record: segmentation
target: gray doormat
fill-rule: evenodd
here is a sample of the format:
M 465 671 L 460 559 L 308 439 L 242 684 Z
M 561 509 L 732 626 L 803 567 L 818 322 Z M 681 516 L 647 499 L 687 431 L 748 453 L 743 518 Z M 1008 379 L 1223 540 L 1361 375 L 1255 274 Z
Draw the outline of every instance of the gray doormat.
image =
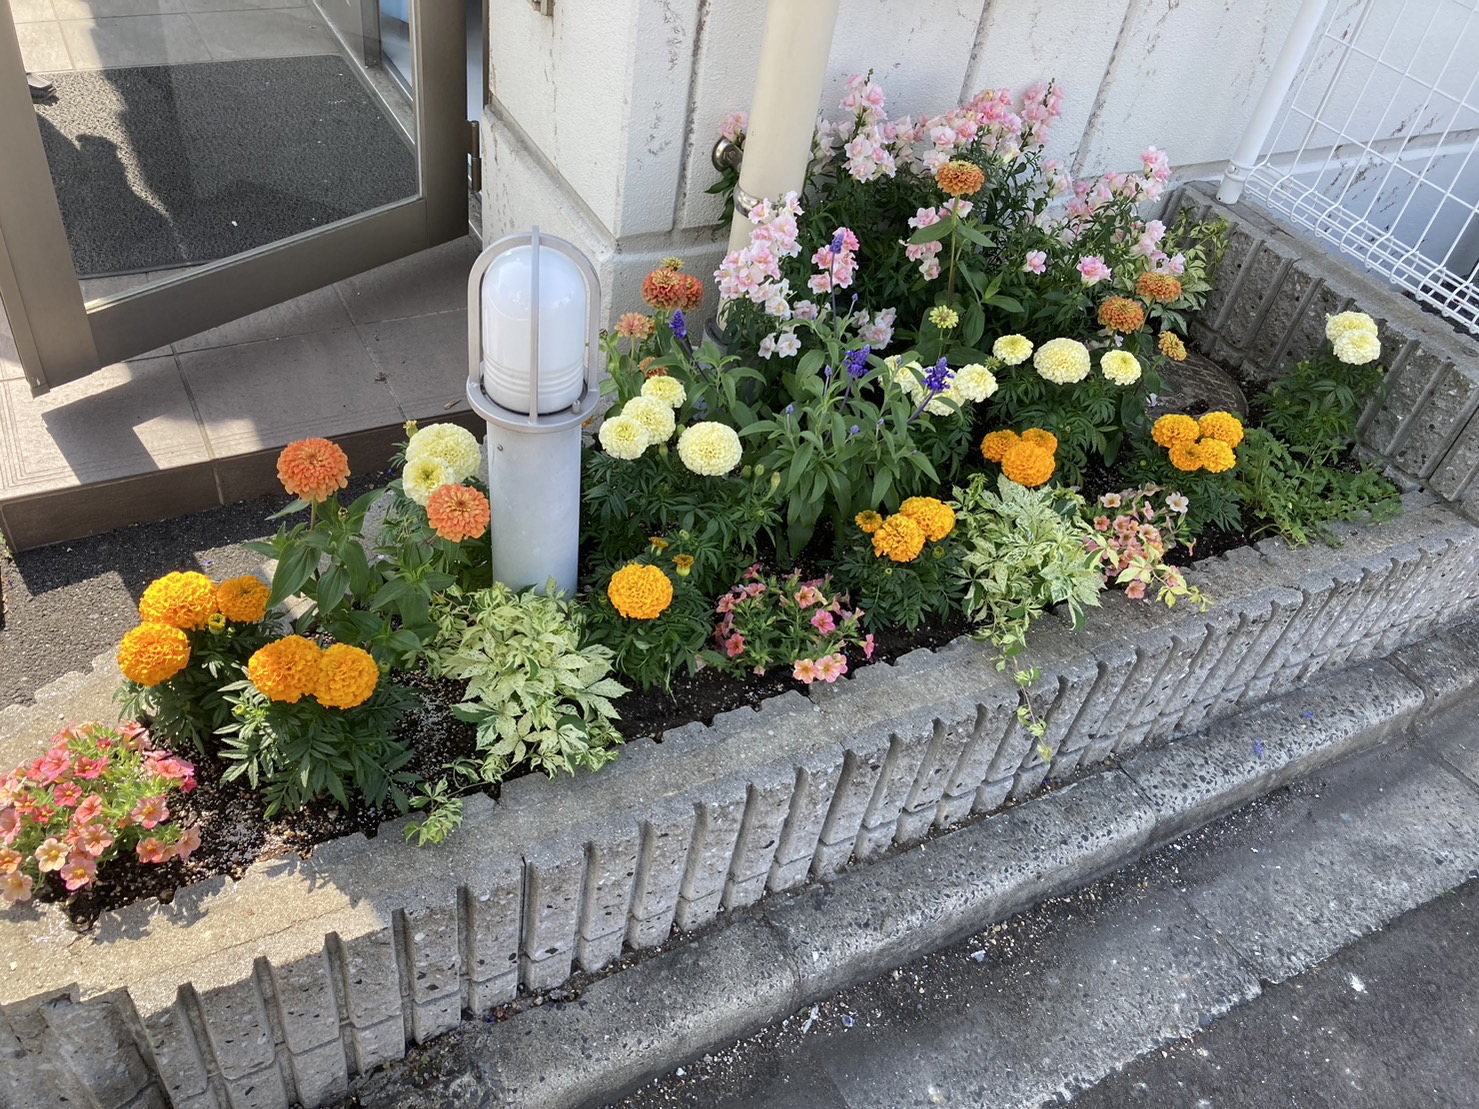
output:
M 37 105 L 38 122 L 79 277 L 169 268 L 219 259 L 416 194 L 415 156 L 342 58 L 332 54 L 275 59 L 213 62 L 49 74 L 56 86 L 55 98 Z

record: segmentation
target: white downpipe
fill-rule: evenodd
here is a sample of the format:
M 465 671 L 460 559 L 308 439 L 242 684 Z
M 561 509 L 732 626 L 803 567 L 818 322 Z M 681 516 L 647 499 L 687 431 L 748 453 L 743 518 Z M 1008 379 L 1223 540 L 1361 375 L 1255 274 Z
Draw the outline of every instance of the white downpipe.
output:
M 740 192 L 758 200 L 780 196 L 789 191 L 799 191 L 804 183 L 840 0 L 769 0 L 761 54 L 745 140 L 739 187 Z M 729 251 L 749 245 L 751 225 L 738 202 L 730 230 Z
M 1240 141 L 1225 171 L 1216 197 L 1220 202 L 1231 204 L 1237 202 L 1250 175 L 1262 152 L 1276 118 L 1301 66 L 1323 18 L 1329 0 L 1304 0 L 1270 73 L 1268 80 Z

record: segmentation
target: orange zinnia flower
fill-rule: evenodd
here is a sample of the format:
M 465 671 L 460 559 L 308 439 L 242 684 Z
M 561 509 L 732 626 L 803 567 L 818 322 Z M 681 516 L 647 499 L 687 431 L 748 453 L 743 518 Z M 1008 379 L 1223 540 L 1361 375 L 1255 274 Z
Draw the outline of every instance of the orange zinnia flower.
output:
M 981 168 L 965 160 L 951 160 L 940 166 L 936 173 L 936 180 L 941 190 L 953 197 L 973 196 L 981 190 L 985 182 L 985 175 Z
M 484 534 L 490 522 L 490 502 L 481 492 L 467 486 L 447 484 L 440 487 L 431 494 L 426 506 L 428 520 L 439 537 L 454 542 L 478 538 Z
M 348 484 L 349 464 L 345 452 L 331 441 L 321 438 L 308 438 L 289 444 L 281 453 L 278 460 L 278 475 L 287 493 L 312 503 L 321 503 Z
M 660 267 L 649 274 L 644 280 L 642 287 L 643 300 L 653 309 L 665 311 L 681 310 L 688 311 L 701 306 L 704 290 L 702 281 L 694 275 L 680 272 L 681 261 L 677 259 L 665 259 Z

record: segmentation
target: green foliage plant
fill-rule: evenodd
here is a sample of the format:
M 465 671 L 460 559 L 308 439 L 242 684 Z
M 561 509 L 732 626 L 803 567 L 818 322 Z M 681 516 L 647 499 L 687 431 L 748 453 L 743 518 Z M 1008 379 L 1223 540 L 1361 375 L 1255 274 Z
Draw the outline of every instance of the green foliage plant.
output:
M 875 551 L 870 533 L 854 522 L 841 540 L 835 571 L 839 582 L 856 598 L 865 615 L 865 625 L 876 631 L 898 627 L 913 631 L 929 623 L 947 620 L 959 611 L 965 590 L 959 571 L 959 544 L 953 533 L 936 542 L 927 542 L 914 559 L 900 563 Z
M 644 690 L 659 688 L 670 690 L 673 677 L 679 673 L 696 673 L 711 629 L 710 618 L 711 604 L 706 593 L 697 588 L 691 576 L 685 576 L 675 558 L 667 558 L 656 544 L 627 564 L 660 566 L 674 587 L 670 604 L 654 618 L 629 618 L 617 610 L 607 590 L 613 570 L 606 567 L 591 576 L 584 596 L 586 621 L 583 627 L 584 642 L 609 647 L 615 670 Z

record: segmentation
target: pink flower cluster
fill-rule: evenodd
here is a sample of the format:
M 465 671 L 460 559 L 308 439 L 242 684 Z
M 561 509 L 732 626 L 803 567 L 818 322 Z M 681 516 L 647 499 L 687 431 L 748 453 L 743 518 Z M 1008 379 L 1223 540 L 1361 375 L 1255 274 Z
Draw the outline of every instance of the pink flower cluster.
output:
M 1170 590 L 1184 590 L 1186 582 L 1179 569 L 1164 564 L 1165 555 L 1178 545 L 1177 518 L 1187 512 L 1188 502 L 1184 496 L 1174 492 L 1165 498 L 1164 510 L 1158 514 L 1153 502 L 1153 496 L 1161 491 L 1158 486 L 1150 485 L 1142 488 L 1101 495 L 1100 506 L 1118 513 L 1112 518 L 1106 513 L 1096 517 L 1092 524 L 1098 535 L 1088 540 L 1089 550 L 1100 552 L 1106 586 L 1124 581 L 1126 597 L 1133 600 L 1145 600 L 1151 581 L 1158 579 Z
M 764 200 L 751 211 L 749 219 L 753 226 L 749 245 L 728 254 L 715 274 L 722 301 L 746 299 L 764 307 L 767 313 L 781 319 L 788 319 L 792 314 L 789 283 L 781 274 L 781 259 L 797 256 L 800 252 L 797 220 L 802 210 L 797 194 L 791 191 L 778 203 Z
M 146 729 L 135 723 L 110 728 L 93 723 L 64 728 L 41 757 L 0 778 L 0 894 L 10 905 L 31 899 L 35 881 L 53 872 L 71 893 L 93 884 L 99 867 L 122 850 L 134 849 L 143 862 L 163 862 L 173 858 L 188 859 L 201 843 L 198 827 L 181 831 L 165 826 L 170 817 L 166 794 L 175 789 L 188 793 L 196 787 L 193 765 L 152 747 Z
M 872 635 L 863 636 L 860 629 L 861 611 L 847 608 L 846 594 L 829 594 L 830 579 L 822 578 L 802 582 L 797 572 L 780 579 L 763 579 L 757 565 L 748 570 L 742 580 L 719 598 L 715 610 L 721 617 L 713 635 L 723 654 L 721 665 L 726 661 L 760 675 L 777 663 L 793 665 L 793 676 L 809 684 L 816 679 L 832 682 L 847 672 L 847 644 L 861 645 L 865 658 L 871 658 L 875 646 Z
M 860 244 L 855 234 L 845 226 L 835 229 L 832 241 L 817 250 L 811 260 L 820 271 L 809 279 L 808 286 L 812 292 L 820 294 L 851 286 L 857 267 L 856 252 Z

